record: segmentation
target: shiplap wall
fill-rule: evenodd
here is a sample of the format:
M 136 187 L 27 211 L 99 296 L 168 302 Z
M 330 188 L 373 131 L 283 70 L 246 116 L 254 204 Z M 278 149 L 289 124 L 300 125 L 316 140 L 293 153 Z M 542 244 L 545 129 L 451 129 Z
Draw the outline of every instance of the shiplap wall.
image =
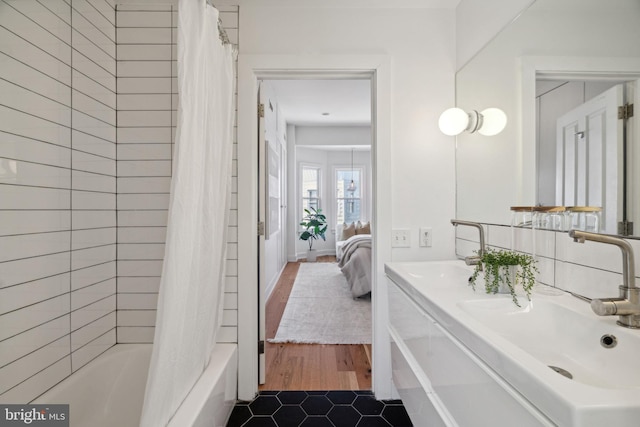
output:
M 121 5 L 117 7 L 118 91 L 118 261 L 118 343 L 147 343 L 153 340 L 157 300 L 164 252 L 172 163 L 173 144 L 175 140 L 176 112 L 178 102 L 176 64 L 177 6 L 145 3 Z M 229 236 L 224 318 L 219 341 L 237 343 L 237 186 L 234 185 Z M 221 9 L 221 19 L 232 42 L 237 44 L 238 19 L 238 7 Z M 234 162 L 234 184 L 237 169 Z M 234 142 L 234 160 L 237 152 Z
M 238 339 L 238 243 L 238 204 L 237 145 L 237 69 L 236 65 L 235 70 L 235 85 L 234 102 L 235 112 L 234 116 L 233 149 L 231 204 L 229 214 L 229 226 L 227 234 L 227 254 L 223 317 L 221 327 L 218 334 L 218 342 L 237 343 Z M 239 41 L 239 6 L 225 6 L 217 5 L 220 12 L 220 19 L 230 41 L 238 49 Z
M 0 401 L 11 403 L 27 402 L 87 363 L 116 342 L 116 64 L 115 4 L 109 0 L 0 0 Z
M 163 260 L 171 175 L 172 145 L 175 135 L 175 114 L 177 103 L 177 92 L 175 58 L 176 34 L 173 5 L 119 5 L 117 13 L 118 71 L 117 87 L 118 97 L 118 329 L 118 341 L 124 343 L 153 341 L 157 299 Z
M 171 162 L 177 100 L 175 76 L 175 15 L 168 6 L 145 7 L 167 12 L 161 28 L 148 16 L 132 10 L 120 11 L 122 45 L 116 46 L 116 6 L 113 0 L 0 0 L 0 403 L 28 402 L 118 342 L 148 342 L 152 339 L 160 266 L 163 256 Z M 236 168 L 234 159 L 234 182 L 222 341 L 237 342 L 237 219 Z M 220 15 L 234 44 L 238 38 L 238 9 L 224 9 Z M 158 29 L 168 30 L 169 34 L 158 44 Z M 160 81 L 167 83 L 169 89 L 155 90 Z M 144 32 L 150 39 L 135 39 Z M 167 55 L 155 60 L 160 51 Z

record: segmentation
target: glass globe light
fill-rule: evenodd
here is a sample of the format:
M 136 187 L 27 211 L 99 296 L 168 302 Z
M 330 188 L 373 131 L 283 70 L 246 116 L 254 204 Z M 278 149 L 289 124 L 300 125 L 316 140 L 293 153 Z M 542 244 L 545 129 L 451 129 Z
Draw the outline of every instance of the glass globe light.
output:
M 463 132 L 467 127 L 469 123 L 469 115 L 462 109 L 453 107 L 455 108 L 450 108 L 444 111 L 440 116 L 438 124 L 442 133 L 449 136 L 454 136 Z
M 482 125 L 478 131 L 481 135 L 490 136 L 496 135 L 501 132 L 505 128 L 507 121 L 507 116 L 501 109 L 497 108 L 488 108 L 480 112 L 483 117 Z

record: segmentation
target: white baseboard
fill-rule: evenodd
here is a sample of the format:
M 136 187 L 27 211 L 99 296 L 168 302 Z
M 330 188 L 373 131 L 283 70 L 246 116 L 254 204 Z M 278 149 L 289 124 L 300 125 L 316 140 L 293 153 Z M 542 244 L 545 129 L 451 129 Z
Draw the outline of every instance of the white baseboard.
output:
M 286 266 L 286 264 L 285 264 L 274 278 L 271 282 L 267 284 L 265 291 L 265 301 L 266 303 L 269 299 L 274 289 Z
M 335 250 L 326 249 L 324 250 L 318 250 L 317 252 L 317 256 L 336 256 L 336 254 Z M 306 251 L 302 253 L 296 253 L 296 258 L 294 259 L 289 258 L 289 262 L 296 262 L 307 258 Z

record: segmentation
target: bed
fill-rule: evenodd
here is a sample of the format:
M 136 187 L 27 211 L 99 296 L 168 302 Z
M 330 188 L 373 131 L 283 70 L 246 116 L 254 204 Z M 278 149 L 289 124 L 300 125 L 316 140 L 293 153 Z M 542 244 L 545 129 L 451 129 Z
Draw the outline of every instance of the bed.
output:
M 346 227 L 343 223 L 336 228 L 336 256 L 338 264 L 347 281 L 351 291 L 352 295 L 356 298 L 368 295 L 371 291 L 371 241 L 370 226 L 368 223 L 359 227 L 354 224 Z M 354 235 L 349 231 L 352 226 L 354 230 Z

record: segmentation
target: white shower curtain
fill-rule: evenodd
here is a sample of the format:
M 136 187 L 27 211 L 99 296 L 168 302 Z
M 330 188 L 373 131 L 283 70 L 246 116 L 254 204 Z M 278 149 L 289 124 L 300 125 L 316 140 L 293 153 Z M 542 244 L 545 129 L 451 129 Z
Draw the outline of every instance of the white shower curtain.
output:
M 203 0 L 181 0 L 179 4 L 178 45 L 178 71 L 179 107 L 165 255 L 160 288 L 153 350 L 140 425 L 144 427 L 160 427 L 168 423 L 207 365 L 221 320 L 226 242 L 231 181 L 234 77 L 234 53 L 232 45 L 221 43 L 218 31 L 218 11 Z

